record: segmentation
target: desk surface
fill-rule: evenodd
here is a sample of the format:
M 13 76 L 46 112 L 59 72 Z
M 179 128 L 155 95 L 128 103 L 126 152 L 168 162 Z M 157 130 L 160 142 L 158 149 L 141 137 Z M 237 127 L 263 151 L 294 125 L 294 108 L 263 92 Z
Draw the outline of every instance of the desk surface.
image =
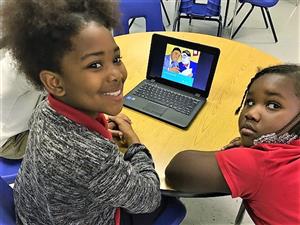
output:
M 187 130 L 184 130 L 133 110 L 124 107 L 122 112 L 129 116 L 133 122 L 133 126 L 143 144 L 148 147 L 153 157 L 156 169 L 160 177 L 161 183 L 161 189 L 166 190 L 170 189 L 165 185 L 164 172 L 165 168 L 174 155 L 182 150 L 191 149 L 210 151 L 219 149 L 226 144 L 232 139 L 238 135 L 237 121 L 238 117 L 234 115 L 234 112 L 239 105 L 247 84 L 257 71 L 259 66 L 261 68 L 280 63 L 279 60 L 252 47 L 230 40 L 201 34 L 182 32 L 157 32 L 161 34 L 183 39 L 190 41 L 213 46 L 220 48 L 221 52 L 215 75 L 207 102 L 198 114 Z M 125 86 L 125 94 L 133 88 L 142 80 L 146 78 L 147 65 L 152 33 L 137 33 L 115 37 L 115 39 L 121 50 L 121 55 L 128 72 L 128 76 Z

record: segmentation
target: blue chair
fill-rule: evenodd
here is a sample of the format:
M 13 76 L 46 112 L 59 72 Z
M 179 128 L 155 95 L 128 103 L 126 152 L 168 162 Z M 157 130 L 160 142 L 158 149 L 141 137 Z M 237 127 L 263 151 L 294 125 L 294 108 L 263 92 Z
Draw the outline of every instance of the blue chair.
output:
M 0 221 L 0 225 L 15 225 L 16 223 L 15 212 L 13 195 L 13 191 L 11 187 L 0 177 Z
M 22 159 L 17 160 L 13 159 L 7 159 L 0 157 L 0 177 L 4 180 L 9 184 L 14 183 L 16 177 L 22 161 Z
M 178 225 L 182 222 L 185 217 L 186 213 L 186 209 L 182 202 L 178 199 L 174 197 L 170 197 L 168 201 L 168 203 L 167 207 L 162 213 L 156 220 L 153 225 Z
M 121 17 L 120 26 L 116 27 L 114 30 L 114 36 L 116 36 L 129 33 L 129 27 L 130 29 L 129 20 L 132 19 L 138 18 L 140 17 L 144 17 L 146 22 L 146 31 L 165 31 L 165 30 L 162 19 L 161 5 L 160 0 L 145 0 L 141 1 L 133 0 L 120 0 L 119 4 L 119 8 L 121 13 Z
M 273 35 L 275 42 L 279 41 L 278 40 L 276 34 L 271 17 L 270 13 L 268 9 L 269 8 L 275 6 L 278 2 L 280 0 L 239 0 L 240 3 L 242 3 L 238 9 L 236 15 L 238 15 L 238 14 L 244 5 L 246 3 L 247 3 L 251 4 L 251 8 L 242 21 L 234 33 L 233 32 L 232 38 L 235 36 L 247 19 L 255 7 L 259 7 L 261 10 L 266 28 L 268 28 L 268 23 L 266 18 L 265 13 L 266 12 Z M 232 18 L 231 20 L 228 25 L 229 26 L 232 22 Z
M 177 31 L 181 30 L 180 29 L 180 19 L 185 18 L 185 19 L 189 19 L 189 23 L 191 24 L 192 19 L 205 20 L 218 22 L 218 29 L 217 36 L 221 36 L 222 32 L 222 26 L 221 5 L 221 0 L 208 0 L 207 4 L 195 3 L 195 0 L 181 0 L 177 14 L 177 15 L 174 21 L 173 27 L 173 31 L 175 31 L 177 25 Z

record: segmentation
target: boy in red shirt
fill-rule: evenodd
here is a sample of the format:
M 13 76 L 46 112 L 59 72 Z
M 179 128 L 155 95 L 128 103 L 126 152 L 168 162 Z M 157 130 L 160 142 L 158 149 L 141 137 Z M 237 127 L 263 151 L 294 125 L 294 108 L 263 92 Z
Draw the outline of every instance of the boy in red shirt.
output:
M 279 65 L 264 69 L 256 74 L 249 83 L 242 101 L 243 107 L 239 117 L 239 127 L 240 137 L 235 139 L 221 151 L 212 152 L 190 151 L 184 151 L 176 155 L 169 164 L 166 170 L 166 179 L 169 185 L 177 190 L 184 191 L 202 193 L 217 192 L 230 194 L 234 197 L 241 197 L 250 216 L 256 224 L 268 224 L 277 225 L 288 224 L 293 225 L 300 224 L 300 113 L 300 67 L 296 65 Z M 241 105 L 236 112 L 239 113 Z

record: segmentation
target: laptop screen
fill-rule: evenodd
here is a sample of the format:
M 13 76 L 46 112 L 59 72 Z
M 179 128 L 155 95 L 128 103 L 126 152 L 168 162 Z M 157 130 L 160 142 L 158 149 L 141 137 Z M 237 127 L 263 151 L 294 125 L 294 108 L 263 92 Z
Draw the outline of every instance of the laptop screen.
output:
M 186 41 L 165 36 L 154 34 L 152 40 L 149 58 L 147 77 L 149 79 L 154 79 L 166 84 L 192 92 L 199 93 L 206 98 L 209 92 L 220 52 L 217 48 Z

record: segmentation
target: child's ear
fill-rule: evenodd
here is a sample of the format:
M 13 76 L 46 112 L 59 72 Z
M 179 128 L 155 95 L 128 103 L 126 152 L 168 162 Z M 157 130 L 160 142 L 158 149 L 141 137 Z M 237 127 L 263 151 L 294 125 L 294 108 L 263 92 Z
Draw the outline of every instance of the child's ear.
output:
M 46 70 L 44 70 L 39 73 L 40 79 L 44 86 L 47 91 L 52 94 L 52 95 L 61 97 L 65 95 L 64 83 L 62 77 L 56 73 Z

